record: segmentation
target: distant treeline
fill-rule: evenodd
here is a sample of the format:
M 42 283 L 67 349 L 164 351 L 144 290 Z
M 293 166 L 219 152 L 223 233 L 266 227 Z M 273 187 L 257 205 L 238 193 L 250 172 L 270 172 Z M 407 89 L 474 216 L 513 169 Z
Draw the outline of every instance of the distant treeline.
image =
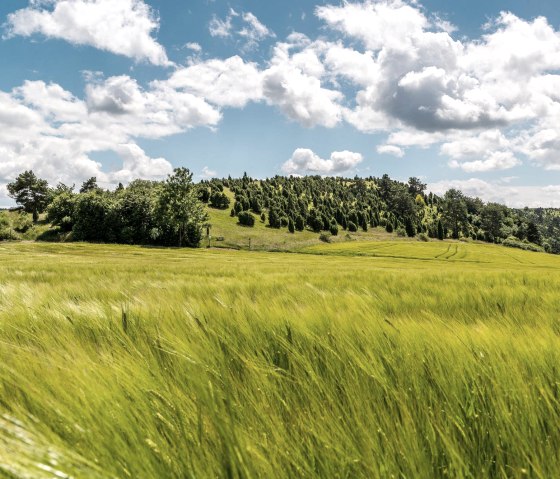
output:
M 467 238 L 528 249 L 560 253 L 560 209 L 513 209 L 497 203 L 485 203 L 479 199 L 466 196 L 456 189 L 450 189 L 442 196 L 426 193 L 426 185 L 417 178 L 410 178 L 407 183 L 392 180 L 386 175 L 380 178 L 286 177 L 278 176 L 263 180 L 256 180 L 249 177 L 206 180 L 194 185 L 189 169 L 179 168 L 163 182 L 135 180 L 127 186 L 119 185 L 113 192 L 100 188 L 94 177 L 84 182 L 77 193 L 73 187 L 61 184 L 53 188 L 27 170 L 8 186 L 9 194 L 37 221 L 39 214 L 46 211 L 48 220 L 62 232 L 71 232 L 74 240 L 140 244 L 195 246 L 200 243 L 204 225 L 208 219 L 205 206 L 223 209 L 231 208 L 231 216 L 242 225 L 253 226 L 257 218 L 274 228 L 285 228 L 292 233 L 306 229 L 338 235 L 342 229 L 351 232 L 379 227 L 399 235 L 424 239 Z M 229 187 L 234 197 L 233 206 L 225 189 Z M 0 217 L 0 239 L 5 236 Z

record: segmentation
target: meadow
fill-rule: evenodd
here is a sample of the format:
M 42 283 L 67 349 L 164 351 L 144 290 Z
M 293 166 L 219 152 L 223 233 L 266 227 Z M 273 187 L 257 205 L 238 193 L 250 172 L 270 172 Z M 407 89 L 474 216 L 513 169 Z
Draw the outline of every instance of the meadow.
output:
M 84 244 L 0 243 L 0 477 L 15 478 L 259 478 L 447 478 L 559 478 L 560 472 L 560 257 L 488 245 L 454 242 L 354 241 L 320 244 L 305 241 L 292 253 L 202 249 L 196 250 Z

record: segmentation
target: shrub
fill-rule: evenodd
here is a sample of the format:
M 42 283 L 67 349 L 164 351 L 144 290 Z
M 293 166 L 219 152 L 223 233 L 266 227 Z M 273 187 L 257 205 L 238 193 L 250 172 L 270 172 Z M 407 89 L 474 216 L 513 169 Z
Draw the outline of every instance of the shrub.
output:
M 387 220 L 385 228 L 388 233 L 392 233 L 393 231 L 393 226 L 391 222 Z
M 406 230 L 402 227 L 398 227 L 396 231 L 397 236 L 402 237 L 408 236 Z
M 255 223 L 255 217 L 251 213 L 247 211 L 243 211 L 238 214 L 238 218 L 239 224 L 243 225 L 244 226 L 253 227 Z
M 504 246 L 522 249 L 522 250 L 538 252 L 545 252 L 544 248 L 528 241 L 527 240 L 521 241 L 517 238 L 513 236 L 510 236 L 504 240 L 503 239 L 502 245 Z
M 337 236 L 339 231 L 338 226 L 335 222 L 334 222 L 330 224 L 329 230 L 330 232 L 333 236 Z
M 348 231 L 353 232 L 357 232 L 358 229 L 356 224 L 352 221 L 349 221 L 348 224 Z
M 320 241 L 327 243 L 330 243 L 331 241 L 331 239 L 329 235 L 325 233 L 321 233 L 319 237 Z
M 425 233 L 420 233 L 418 236 L 418 238 L 420 241 L 427 242 L 429 241 L 429 238 L 427 234 Z
M 13 229 L 20 233 L 24 233 L 28 231 L 33 225 L 32 219 L 25 212 L 21 211 L 16 217 L 13 223 Z
M 214 208 L 221 209 L 226 209 L 228 208 L 230 204 L 230 200 L 226 194 L 222 192 L 218 191 L 214 191 L 216 192 L 213 192 L 210 198 L 210 206 Z

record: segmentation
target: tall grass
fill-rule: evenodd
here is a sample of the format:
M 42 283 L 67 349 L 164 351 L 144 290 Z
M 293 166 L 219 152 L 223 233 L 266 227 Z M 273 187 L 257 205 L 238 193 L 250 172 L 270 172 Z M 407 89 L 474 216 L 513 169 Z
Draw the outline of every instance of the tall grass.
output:
M 304 254 L 148 249 L 118 246 L 11 244 L 0 247 L 0 477 L 130 477 L 137 478 L 364 477 L 426 478 L 449 477 L 558 477 L 560 473 L 560 258 L 498 247 L 461 244 L 451 258 L 447 243 L 376 243 L 385 253 L 352 244 L 322 246 Z

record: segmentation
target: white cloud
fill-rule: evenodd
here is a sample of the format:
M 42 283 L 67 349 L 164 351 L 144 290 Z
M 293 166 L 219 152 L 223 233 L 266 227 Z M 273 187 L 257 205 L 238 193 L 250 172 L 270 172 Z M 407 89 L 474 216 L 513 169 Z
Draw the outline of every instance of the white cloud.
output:
M 223 21 L 214 15 L 209 24 L 209 32 L 211 36 L 216 37 L 221 37 L 226 38 L 230 36 L 232 32 L 232 18 L 237 15 L 232 8 L 229 15 Z
M 487 202 L 496 202 L 516 208 L 531 207 L 560 207 L 560 185 L 550 185 L 545 187 L 539 186 L 515 186 L 501 182 L 490 182 L 475 178 L 465 180 L 447 180 L 428 184 L 428 190 L 439 195 L 443 195 L 448 189 L 455 188 L 460 190 L 468 196 L 474 197 L 478 197 Z
M 246 25 L 237 33 L 242 37 L 247 39 L 246 48 L 253 48 L 261 41 L 269 37 L 274 38 L 275 34 L 271 31 L 263 24 L 261 23 L 255 15 L 249 12 L 243 14 L 242 18 Z
M 216 177 L 217 173 L 215 170 L 212 170 L 210 169 L 206 166 L 205 165 L 202 169 L 201 176 L 206 179 Z
M 495 129 L 482 132 L 477 136 L 470 135 L 459 137 L 449 142 L 444 143 L 440 149 L 440 153 L 450 158 L 449 165 L 454 168 L 460 168 L 467 172 L 482 172 L 496 170 L 503 170 L 518 166 L 521 162 L 514 154 L 515 144 L 504 135 L 500 130 Z
M 381 145 L 377 147 L 377 152 L 380 154 L 386 154 L 401 158 L 403 157 L 405 153 L 403 149 L 399 147 L 394 145 L 390 145 L 386 144 L 387 145 Z
M 231 8 L 225 19 L 221 19 L 214 15 L 211 20 L 208 26 L 210 35 L 214 37 L 230 38 L 235 36 L 242 39 L 244 43 L 243 50 L 249 50 L 255 48 L 259 43 L 267 38 L 274 38 L 276 35 L 251 12 L 245 12 L 241 15 Z
M 430 15 L 416 1 L 396 0 L 368 0 L 361 2 L 317 7 L 316 14 L 333 31 L 345 38 L 319 48 L 310 41 L 303 48 L 316 50 L 326 70 L 320 80 L 329 79 L 335 85 L 338 79 L 349 81 L 355 104 L 350 103 L 352 93 L 338 103 L 344 104 L 343 118 L 362 132 L 388 132 L 387 144 L 401 147 L 441 145 L 440 152 L 450 158 L 450 166 L 472 172 L 512 168 L 520 164 L 524 156 L 545 169 L 560 169 L 560 128 L 557 120 L 560 115 L 560 34 L 543 16 L 527 21 L 509 13 L 503 13 L 488 24 L 485 35 L 472 40 L 452 38 L 455 28 L 435 14 Z M 500 132 L 500 141 L 496 142 L 484 137 L 484 131 Z M 476 153 L 466 154 L 477 145 Z
M 220 106 L 243 107 L 250 101 L 259 101 L 262 97 L 262 81 L 261 74 L 255 64 L 246 62 L 237 55 L 224 60 L 213 59 L 203 62 L 195 63 L 185 68 L 179 69 L 164 83 L 175 89 L 186 91 L 205 98 L 210 102 Z
M 133 79 L 125 75 L 103 79 L 90 75 L 84 99 L 77 98 L 57 84 L 47 84 L 41 81 L 29 81 L 9 92 L 0 92 L 0 185 L 4 185 L 25 169 L 31 169 L 51 182 L 77 183 L 95 175 L 101 184 L 107 186 L 140 177 L 154 179 L 164 178 L 173 168 L 165 158 L 151 158 L 135 141 L 140 138 L 163 138 L 199 126 L 213 127 L 221 120 L 221 113 L 202 98 L 191 93 L 174 89 L 160 82 L 154 82 L 147 88 L 143 88 Z M 113 153 L 121 160 L 121 164 L 108 171 L 95 158 L 94 153 Z
M 332 174 L 336 174 L 348 171 L 354 168 L 363 161 L 363 156 L 359 153 L 347 151 L 332 152 L 329 159 L 322 159 L 310 149 L 299 148 L 294 151 L 291 158 L 283 164 L 282 171 L 287 174 L 319 174 L 323 175 Z
M 197 53 L 201 52 L 202 50 L 202 49 L 201 45 L 195 42 L 189 42 L 185 44 L 184 47 Z
M 16 11 L 7 17 L 7 36 L 21 35 L 26 37 L 36 34 L 41 34 L 49 38 L 62 39 L 77 45 L 88 45 L 96 48 L 132 58 L 137 61 L 144 61 L 163 66 L 170 64 L 164 48 L 151 36 L 159 27 L 159 20 L 149 6 L 143 0 L 55 0 L 47 2 L 31 2 L 29 7 Z

